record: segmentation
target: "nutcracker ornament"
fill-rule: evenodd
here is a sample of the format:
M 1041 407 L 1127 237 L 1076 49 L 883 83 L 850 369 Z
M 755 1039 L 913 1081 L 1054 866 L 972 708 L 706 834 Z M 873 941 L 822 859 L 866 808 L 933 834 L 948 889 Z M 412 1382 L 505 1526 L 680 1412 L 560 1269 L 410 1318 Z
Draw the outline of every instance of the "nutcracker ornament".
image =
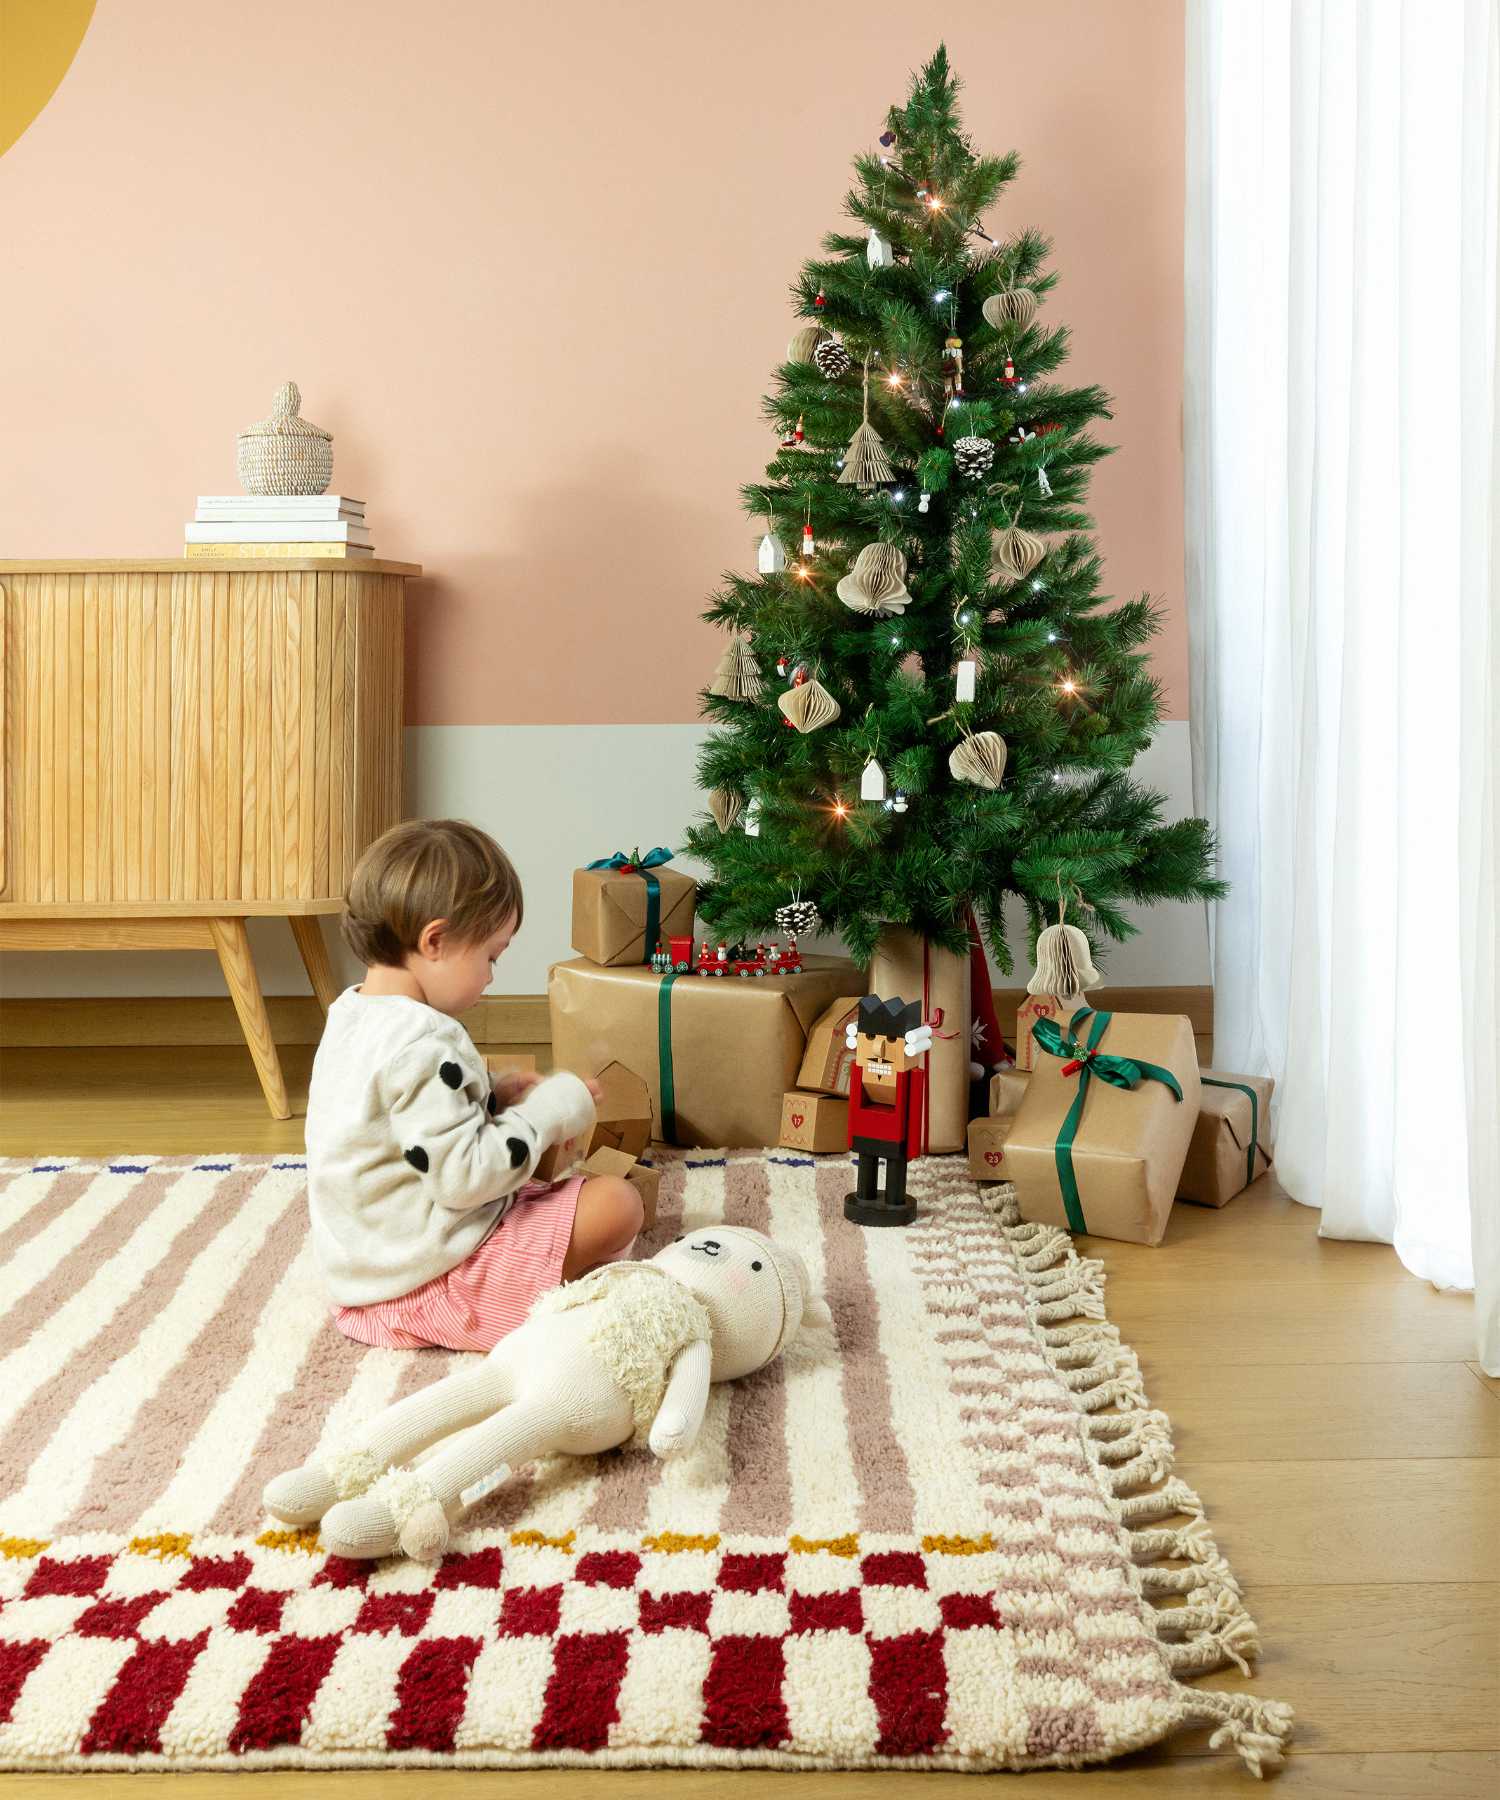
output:
M 963 343 L 961 338 L 955 334 L 946 338 L 942 356 L 941 366 L 945 396 L 950 402 L 963 399 Z
M 916 1206 L 906 1195 L 907 1162 L 919 1142 L 926 1084 L 925 1057 L 932 1044 L 932 1027 L 922 1021 L 920 1003 L 869 995 L 860 1000 L 857 1018 L 847 1026 L 847 1046 L 855 1054 L 850 1086 L 849 1145 L 857 1157 L 856 1189 L 845 1197 L 845 1218 L 862 1226 L 908 1225 L 916 1216 Z M 878 1163 L 885 1162 L 885 1186 L 878 1190 Z

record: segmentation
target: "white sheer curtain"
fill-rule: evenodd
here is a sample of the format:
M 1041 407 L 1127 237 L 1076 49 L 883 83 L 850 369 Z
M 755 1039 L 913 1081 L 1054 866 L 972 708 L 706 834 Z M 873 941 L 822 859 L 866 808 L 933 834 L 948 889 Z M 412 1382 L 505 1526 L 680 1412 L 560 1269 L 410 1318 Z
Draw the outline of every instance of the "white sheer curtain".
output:
M 1497 1070 L 1496 858 L 1500 831 L 1500 634 L 1496 252 L 1500 118 L 1500 0 L 1188 0 L 1187 523 L 1197 801 L 1216 826 L 1231 897 L 1213 910 L 1216 1060 L 1279 1080 L 1279 1174 L 1291 1194 L 1323 1209 L 1323 1235 L 1391 1241 L 1408 1268 L 1443 1287 L 1478 1286 L 1479 1357 L 1500 1373 L 1500 1074 Z

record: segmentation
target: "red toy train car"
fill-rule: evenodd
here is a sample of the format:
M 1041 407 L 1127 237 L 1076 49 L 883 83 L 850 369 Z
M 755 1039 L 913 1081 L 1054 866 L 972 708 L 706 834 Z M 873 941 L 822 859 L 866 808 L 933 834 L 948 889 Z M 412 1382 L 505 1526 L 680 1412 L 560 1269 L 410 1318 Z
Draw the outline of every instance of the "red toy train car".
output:
M 705 941 L 694 954 L 694 942 L 691 936 L 675 936 L 658 945 L 649 965 L 658 973 L 695 973 L 702 976 L 752 978 L 800 973 L 804 967 L 795 936 L 789 934 L 786 947 L 775 941 L 756 945 L 720 943 L 715 947 Z

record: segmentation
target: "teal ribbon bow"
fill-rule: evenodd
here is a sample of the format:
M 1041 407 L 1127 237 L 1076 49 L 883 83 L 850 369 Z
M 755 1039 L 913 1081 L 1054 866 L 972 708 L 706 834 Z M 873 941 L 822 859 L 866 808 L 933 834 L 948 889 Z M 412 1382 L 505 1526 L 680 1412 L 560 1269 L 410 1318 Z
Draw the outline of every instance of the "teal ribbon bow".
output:
M 609 857 L 596 860 L 585 866 L 590 870 L 605 869 L 613 872 L 639 874 L 644 881 L 647 899 L 644 932 L 642 962 L 649 962 L 660 935 L 660 882 L 652 870 L 673 859 L 673 851 L 659 845 L 644 854 L 637 848 L 628 854 L 618 850 Z
M 1050 1019 L 1037 1019 L 1031 1028 L 1034 1041 L 1050 1055 L 1070 1058 L 1061 1071 L 1065 1076 L 1078 1075 L 1078 1090 L 1057 1137 L 1054 1154 L 1069 1230 L 1086 1233 L 1087 1229 L 1073 1165 L 1072 1150 L 1091 1081 L 1096 1078 L 1122 1090 L 1135 1090 L 1143 1080 L 1155 1080 L 1167 1086 L 1179 1103 L 1183 1098 L 1179 1082 L 1168 1069 L 1152 1063 L 1099 1051 L 1099 1044 L 1113 1016 L 1084 1006 L 1072 1017 L 1066 1030 Z M 1093 1017 L 1086 1043 L 1080 1043 L 1077 1034 L 1082 1021 Z

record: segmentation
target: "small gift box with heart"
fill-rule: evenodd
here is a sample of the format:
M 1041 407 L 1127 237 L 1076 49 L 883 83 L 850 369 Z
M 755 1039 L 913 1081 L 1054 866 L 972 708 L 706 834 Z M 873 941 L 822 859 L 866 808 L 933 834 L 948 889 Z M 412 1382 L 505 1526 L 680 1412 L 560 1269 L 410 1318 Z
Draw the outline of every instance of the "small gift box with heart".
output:
M 999 1070 L 991 1079 L 989 1090 L 990 1113 L 969 1121 L 967 1140 L 970 1172 L 977 1181 L 1008 1179 L 1004 1153 L 1006 1139 L 1028 1084 L 1029 1076 L 1014 1069 Z
M 784 1094 L 779 1146 L 813 1154 L 847 1151 L 849 1104 L 847 1096 L 792 1090 Z
M 672 859 L 672 851 L 659 846 L 649 851 L 617 851 L 574 872 L 571 941 L 575 951 L 601 967 L 647 965 L 659 942 L 672 937 L 693 937 L 697 886 L 692 879 L 665 866 Z
M 1094 1012 L 1078 1001 L 1064 1023 L 1042 1017 L 1032 1025 L 1037 1062 L 1004 1141 L 1004 1176 L 1014 1184 L 1022 1218 L 1065 1227 L 1074 1232 L 1155 1246 L 1163 1237 L 1199 1112 L 1201 1087 L 1191 1021 L 1183 1016 Z

